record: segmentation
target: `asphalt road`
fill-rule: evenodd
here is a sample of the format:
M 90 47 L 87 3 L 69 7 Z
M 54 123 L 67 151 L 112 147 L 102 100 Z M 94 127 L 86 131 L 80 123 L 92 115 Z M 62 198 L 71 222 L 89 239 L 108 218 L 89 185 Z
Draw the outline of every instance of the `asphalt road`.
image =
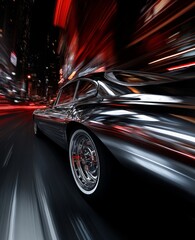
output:
M 144 176 L 129 171 L 121 168 L 121 176 L 115 189 L 108 199 L 106 199 L 104 204 L 91 204 L 81 197 L 76 188 L 73 181 L 68 163 L 68 153 L 62 149 L 45 137 L 39 138 L 33 135 L 32 116 L 32 110 L 25 109 L 0 113 L 0 240 L 91 240 L 146 239 L 158 239 L 164 237 L 174 237 L 184 235 L 186 239 L 190 239 L 191 234 L 195 228 L 195 224 L 192 206 L 182 199 L 178 198 L 178 194 L 171 189 L 166 189 L 163 183 L 154 182 Z

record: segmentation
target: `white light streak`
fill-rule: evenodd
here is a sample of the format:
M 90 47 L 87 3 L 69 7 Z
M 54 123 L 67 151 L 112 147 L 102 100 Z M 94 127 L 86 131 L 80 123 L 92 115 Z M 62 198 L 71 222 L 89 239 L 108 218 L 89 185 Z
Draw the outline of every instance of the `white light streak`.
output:
M 3 167 L 7 166 L 8 163 L 11 157 L 13 150 L 13 145 L 12 145 L 6 157 L 4 162 Z
M 16 199 L 17 187 L 18 181 L 18 177 L 17 175 L 16 183 L 15 185 L 13 198 L 12 202 L 11 211 L 10 224 L 8 236 L 8 240 L 12 240 L 16 239 L 14 237 L 15 224 L 16 214 Z
M 182 140 L 184 140 L 184 139 L 193 143 L 195 143 L 195 137 L 194 137 L 184 134 L 171 131 L 162 129 L 158 129 L 153 127 L 146 126 L 146 128 L 151 130 L 151 131 L 164 134 L 169 136 L 176 137 Z
M 195 50 L 195 48 L 192 48 L 185 50 L 181 52 L 167 56 L 153 61 L 147 64 L 153 64 L 161 61 L 175 57 L 181 55 L 185 53 L 190 52 Z

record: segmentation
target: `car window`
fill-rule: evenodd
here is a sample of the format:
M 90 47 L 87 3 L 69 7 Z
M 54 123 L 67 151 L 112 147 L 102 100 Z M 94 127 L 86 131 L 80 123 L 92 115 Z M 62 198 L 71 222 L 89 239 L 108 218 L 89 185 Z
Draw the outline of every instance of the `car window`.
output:
M 87 80 L 80 80 L 79 86 L 77 91 L 76 98 L 78 99 L 82 99 L 88 97 L 86 96 L 90 96 L 94 94 L 94 97 L 96 92 L 97 92 L 97 86 L 94 82 Z
M 74 95 L 76 88 L 76 86 L 77 82 L 73 82 L 75 83 L 71 83 L 67 85 L 62 89 L 58 102 L 58 104 L 65 104 L 70 102 L 73 101 Z

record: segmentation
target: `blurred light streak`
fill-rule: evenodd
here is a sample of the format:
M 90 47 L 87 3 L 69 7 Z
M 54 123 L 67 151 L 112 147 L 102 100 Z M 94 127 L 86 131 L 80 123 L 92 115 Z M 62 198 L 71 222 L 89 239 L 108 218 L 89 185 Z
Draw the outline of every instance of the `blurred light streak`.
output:
M 78 238 L 78 239 L 82 239 L 89 240 L 93 239 L 87 228 L 81 218 L 77 217 L 70 216 L 69 218 L 72 225 Z
M 68 79 L 70 80 L 75 76 L 76 72 L 77 71 L 73 71 L 69 76 Z
M 158 129 L 153 127 L 146 126 L 146 128 L 152 131 L 152 132 L 161 133 L 169 136 L 178 138 L 179 139 L 184 140 L 184 139 L 193 143 L 195 143 L 195 137 L 180 133 L 179 133 L 172 131 L 162 129 Z M 194 158 L 195 160 L 195 155 Z
M 47 234 L 47 240 L 57 240 L 59 239 L 54 222 L 52 216 L 51 212 L 49 208 L 47 194 L 46 196 L 46 191 L 42 177 L 37 171 L 36 173 L 36 189 L 38 201 L 39 206 L 41 214 L 42 220 L 42 224 L 43 224 L 46 231 L 45 232 L 46 236 Z
M 173 114 L 171 115 L 178 117 L 176 118 L 180 118 L 186 120 L 195 124 L 195 118 L 184 116 Z
M 4 105 L 5 106 L 0 106 L 0 110 L 9 110 L 7 111 L 12 110 L 19 110 L 20 109 L 29 110 L 33 109 L 32 110 L 39 108 L 44 108 L 48 107 L 44 105 L 42 106 L 18 106 Z
M 193 63 L 189 63 L 176 66 L 168 68 L 166 69 L 169 71 L 181 69 L 193 66 L 195 66 L 195 62 L 191 62 Z
M 94 124 L 93 123 L 96 125 L 106 125 L 103 123 L 98 121 L 92 120 L 90 120 L 90 123 Z
M 142 166 L 149 171 L 154 173 L 164 178 L 165 179 L 175 183 L 179 186 L 183 186 L 185 190 L 187 190 L 194 193 L 194 185 L 195 181 L 194 177 L 189 175 L 185 174 L 185 169 L 186 168 L 182 169 L 180 163 L 176 162 L 172 162 L 164 156 L 159 156 L 152 154 L 149 152 L 140 150 L 140 149 L 124 145 L 123 148 L 123 154 L 127 156 L 129 162 L 131 162 L 139 166 Z M 131 154 L 131 158 L 129 160 L 129 154 Z
M 127 115 L 132 115 L 137 114 L 135 112 L 131 112 L 126 110 L 113 110 L 109 111 L 105 111 L 102 113 L 99 114 L 102 115 L 102 114 L 105 115 L 111 115 L 112 116 L 113 115 L 120 116 L 124 115 L 122 116 Z
M 73 71 L 82 72 L 91 67 L 97 66 L 101 67 L 105 65 L 110 65 L 115 60 L 113 52 L 114 50 L 114 44 L 113 37 L 114 33 L 112 29 L 112 25 L 116 16 L 117 8 L 117 0 L 112 0 L 104 1 L 102 0 L 94 2 L 93 1 L 81 2 L 77 4 L 76 1 L 71 1 L 69 0 L 67 4 L 69 5 L 68 15 L 65 23 L 60 23 L 60 14 L 65 15 L 62 9 L 63 5 L 62 0 L 57 0 L 54 24 L 63 27 L 59 41 L 58 49 L 58 53 L 64 56 L 64 61 L 63 66 L 65 79 L 70 79 L 73 77 L 71 75 Z M 81 9 L 77 9 L 80 3 L 81 5 Z M 106 64 L 102 64 L 106 62 Z
M 179 98 L 166 96 L 158 95 L 155 96 L 155 100 L 154 97 L 152 94 L 147 94 L 140 96 L 139 95 L 136 97 L 140 97 L 141 100 L 145 102 L 165 102 L 163 103 L 167 102 L 167 103 L 171 102 L 174 103 L 172 102 L 179 103 L 183 101 L 180 99 Z
M 127 49 L 128 48 L 131 46 L 136 44 L 144 39 L 149 36 L 156 32 L 162 28 L 176 19 L 184 14 L 190 10 L 194 7 L 195 7 L 195 2 L 193 2 L 187 6 L 180 11 L 178 13 L 171 17 L 167 20 L 163 22 L 164 23 L 158 25 L 157 27 L 152 29 L 152 30 L 147 32 L 146 34 L 141 36 L 137 38 L 133 41 L 127 45 Z
M 13 240 L 15 239 L 14 234 L 15 229 L 16 213 L 16 199 L 17 195 L 16 197 L 18 182 L 18 174 L 17 176 L 16 182 L 15 184 L 13 196 L 11 208 L 11 212 L 10 221 L 8 240 Z
M 111 96 L 115 96 L 115 95 L 112 90 L 108 88 L 106 84 L 100 81 L 99 84 L 100 85 L 102 85 Z
M 93 72 L 104 72 L 106 70 L 104 66 L 98 68 Z
M 72 0 L 57 0 L 57 1 L 54 17 L 54 25 L 56 26 L 60 26 L 58 27 L 64 28 L 67 20 L 68 15 Z
M 56 230 L 55 230 L 51 215 L 50 211 L 49 210 L 48 203 L 47 205 L 46 196 L 45 198 L 44 194 L 41 194 L 44 210 L 46 217 L 48 225 L 48 229 L 50 233 L 51 238 L 52 240 L 56 240 L 58 239 Z
M 161 58 L 153 61 L 147 64 L 153 64 L 161 61 L 175 57 L 183 54 L 188 52 L 195 51 L 195 48 L 191 48 L 189 49 L 188 49 L 184 51 L 174 54 Z
M 143 166 L 150 171 L 152 171 L 161 176 L 165 177 L 165 179 L 167 179 L 171 180 L 170 178 L 171 174 L 172 176 L 181 180 L 180 176 L 186 177 L 182 181 L 184 180 L 188 185 L 189 183 L 188 179 L 189 180 L 193 180 L 193 184 L 190 183 L 190 189 L 193 185 L 194 188 L 194 181 L 195 181 L 193 168 L 192 171 L 192 175 L 186 175 L 185 167 L 183 166 L 178 162 L 172 161 L 164 155 L 154 154 L 154 152 L 147 151 L 147 149 L 141 149 L 138 147 L 126 145 L 124 142 L 123 149 L 123 154 L 125 160 L 126 158 L 126 163 L 131 165 L 131 163 Z M 185 153 L 172 148 L 168 148 L 167 146 L 159 144 L 153 139 L 148 139 L 148 141 L 152 141 L 153 144 L 163 149 L 163 148 L 168 149 L 174 152 L 174 153 L 181 154 L 180 156 L 186 156 L 194 160 L 194 155 L 186 154 Z M 116 140 L 116 144 L 115 148 L 118 149 L 117 145 L 117 141 Z M 117 153 L 117 149 L 116 151 L 115 153 L 117 157 Z M 188 169 L 189 170 L 187 166 L 186 165 L 186 170 Z M 130 159 L 129 157 L 129 153 L 131 157 Z
M 135 161 L 140 165 L 149 170 L 163 177 L 164 178 L 174 182 L 178 184 L 179 185 L 185 186 L 189 184 L 188 183 L 187 179 L 189 179 L 194 182 L 195 180 L 195 179 L 179 171 L 178 171 L 171 167 L 169 167 L 156 161 L 154 161 L 148 158 L 142 159 L 144 157 L 140 156 L 142 158 L 137 158 Z M 191 189 L 191 186 L 187 186 L 190 187 Z
M 8 163 L 12 155 L 13 150 L 13 146 L 15 145 L 12 145 L 7 155 L 3 164 L 3 167 L 7 166 Z

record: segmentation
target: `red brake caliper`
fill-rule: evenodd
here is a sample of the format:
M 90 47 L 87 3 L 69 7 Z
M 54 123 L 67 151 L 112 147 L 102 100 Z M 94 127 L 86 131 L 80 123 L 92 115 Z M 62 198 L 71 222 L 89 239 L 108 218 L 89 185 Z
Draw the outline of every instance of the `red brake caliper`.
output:
M 80 156 L 79 155 L 74 155 L 73 154 L 72 159 L 74 162 L 76 160 L 77 162 L 80 158 Z

